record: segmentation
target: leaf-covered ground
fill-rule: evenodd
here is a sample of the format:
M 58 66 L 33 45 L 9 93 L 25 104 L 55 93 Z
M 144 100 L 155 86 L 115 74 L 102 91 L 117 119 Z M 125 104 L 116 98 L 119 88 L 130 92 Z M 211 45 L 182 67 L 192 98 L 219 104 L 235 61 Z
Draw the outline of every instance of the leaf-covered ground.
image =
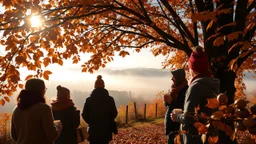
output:
M 113 137 L 113 141 L 111 141 L 111 144 L 165 144 L 166 142 L 166 137 L 164 134 L 164 125 L 161 123 L 151 123 L 153 124 L 141 125 L 141 126 L 139 125 L 131 127 L 125 128 L 120 128 L 119 131 L 118 135 L 116 135 Z

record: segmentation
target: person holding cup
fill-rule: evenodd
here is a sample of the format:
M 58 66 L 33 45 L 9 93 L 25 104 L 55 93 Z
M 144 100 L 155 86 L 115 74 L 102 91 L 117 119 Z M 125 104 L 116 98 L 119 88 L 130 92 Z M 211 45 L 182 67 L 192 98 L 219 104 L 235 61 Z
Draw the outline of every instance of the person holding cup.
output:
M 77 110 L 71 98 L 70 97 L 70 90 L 65 87 L 63 87 L 60 85 L 58 85 L 57 88 L 57 99 L 55 100 L 51 103 L 52 106 L 52 110 L 54 118 L 56 121 L 57 122 L 61 121 L 63 125 L 63 129 L 59 137 L 55 142 L 55 144 L 77 144 L 77 135 L 76 130 L 78 127 L 80 123 L 80 111 Z
M 180 129 L 180 123 L 172 121 L 170 117 L 171 112 L 176 108 L 175 111 L 180 112 L 178 113 L 182 112 L 182 111 L 184 104 L 185 94 L 188 87 L 188 83 L 186 79 L 186 74 L 184 69 L 176 69 L 178 70 L 171 71 L 171 78 L 172 82 L 169 93 L 164 95 L 164 102 L 166 107 L 165 122 L 164 120 L 165 126 L 165 134 L 167 135 L 168 139 L 167 143 L 170 144 L 174 144 L 174 140 L 175 136 L 179 133 L 176 132 Z
M 14 108 L 11 120 L 11 137 L 13 141 L 17 144 L 54 144 L 54 142 L 58 137 L 61 132 L 62 128 L 62 124 L 55 125 L 51 109 L 46 103 L 45 97 L 44 97 L 46 90 L 45 84 L 43 80 L 34 78 L 26 81 L 25 85 L 25 89 L 21 90 L 17 98 L 17 106 Z
M 197 129 L 194 125 L 194 119 L 193 114 L 195 114 L 195 108 L 199 106 L 200 108 L 199 112 L 197 113 L 203 114 L 207 116 L 211 116 L 212 113 L 216 111 L 216 109 L 211 109 L 207 107 L 206 108 L 207 103 L 207 99 L 212 98 L 214 98 L 219 92 L 220 81 L 217 79 L 212 77 L 210 73 L 208 61 L 208 59 L 205 52 L 204 52 L 202 47 L 198 46 L 196 46 L 189 59 L 188 62 L 189 71 L 192 77 L 192 78 L 189 83 L 189 87 L 186 93 L 184 108 L 184 112 L 182 113 L 173 111 L 173 113 L 171 113 L 171 117 L 173 121 L 179 122 L 182 124 L 181 129 L 182 130 L 188 132 L 184 134 L 181 134 L 181 137 L 183 144 L 202 144 L 201 135 L 200 136 Z

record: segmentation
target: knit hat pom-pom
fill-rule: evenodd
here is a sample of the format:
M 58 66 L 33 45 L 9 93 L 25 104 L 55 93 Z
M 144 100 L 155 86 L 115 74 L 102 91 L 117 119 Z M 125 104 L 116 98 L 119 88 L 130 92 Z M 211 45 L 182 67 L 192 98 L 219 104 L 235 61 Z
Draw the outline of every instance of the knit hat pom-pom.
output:
M 203 48 L 201 46 L 198 46 L 194 47 L 194 52 L 195 52 L 199 54 L 203 52 Z
M 60 91 L 62 87 L 60 86 L 62 85 L 58 85 L 56 89 L 59 91 Z
M 99 74 L 97 77 L 97 80 L 101 80 L 102 78 L 101 74 L 100 76 Z

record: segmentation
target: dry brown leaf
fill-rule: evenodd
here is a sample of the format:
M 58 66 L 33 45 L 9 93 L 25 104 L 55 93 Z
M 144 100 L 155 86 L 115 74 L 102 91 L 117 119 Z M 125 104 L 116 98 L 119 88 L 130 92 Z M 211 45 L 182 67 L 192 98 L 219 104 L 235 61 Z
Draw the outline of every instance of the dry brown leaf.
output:
M 217 108 L 219 106 L 219 102 L 218 102 L 217 98 L 209 98 L 211 99 L 207 99 L 207 103 L 208 102 L 206 106 L 207 107 L 213 109 Z

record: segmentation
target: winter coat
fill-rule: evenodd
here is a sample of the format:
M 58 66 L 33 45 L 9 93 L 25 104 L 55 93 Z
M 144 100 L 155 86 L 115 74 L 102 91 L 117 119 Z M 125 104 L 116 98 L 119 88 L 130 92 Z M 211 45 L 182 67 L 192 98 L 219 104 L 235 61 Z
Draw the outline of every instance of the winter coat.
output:
M 92 91 L 91 96 L 87 98 L 83 109 L 82 116 L 86 123 L 88 123 L 89 127 L 88 132 L 89 133 L 88 140 L 94 142 L 107 142 L 112 140 L 112 133 L 111 126 L 112 122 L 116 117 L 118 112 L 117 111 L 114 100 L 109 94 L 107 90 L 103 88 L 97 88 Z
M 60 110 L 52 110 L 53 114 L 55 120 L 60 120 L 62 123 L 63 128 L 61 133 L 59 137 L 55 142 L 55 144 L 77 144 L 77 139 L 76 130 L 80 123 L 80 117 L 78 113 L 77 114 L 76 109 L 74 106 L 70 106 L 70 107 Z
M 56 128 L 53 121 L 54 121 L 51 109 L 47 104 L 43 103 L 38 103 L 36 104 L 23 110 L 22 110 L 17 107 L 14 108 L 12 117 L 11 122 L 11 136 L 13 140 L 14 140 L 16 144 L 53 144 L 56 139 L 58 138 L 59 134 L 61 131 L 58 127 Z
M 184 106 L 185 94 L 188 87 L 189 86 L 186 86 L 182 88 L 179 93 L 177 99 L 174 100 L 170 103 L 172 104 L 167 104 L 169 103 L 165 102 L 166 109 L 165 118 L 165 133 L 166 135 L 170 134 L 170 132 L 178 131 L 180 128 L 180 124 L 179 122 L 175 122 L 171 120 L 170 115 L 172 113 L 173 109 L 177 108 L 179 109 L 183 109 Z
M 193 120 L 191 120 L 191 117 L 188 117 L 184 115 L 191 112 L 195 112 L 195 107 L 200 106 L 200 110 L 197 112 L 202 113 L 203 113 L 207 116 L 209 116 L 215 111 L 217 111 L 215 109 L 211 109 L 207 107 L 206 108 L 207 103 L 207 99 L 212 98 L 219 94 L 219 87 L 220 83 L 218 79 L 213 78 L 209 77 L 201 77 L 203 78 L 198 78 L 193 81 L 189 86 L 188 91 L 187 89 L 184 107 L 184 113 L 177 116 L 178 122 L 182 123 L 181 128 L 181 130 L 185 130 L 188 134 L 182 134 L 182 138 L 183 144 L 202 144 L 201 137 L 201 135 L 198 135 L 198 132 L 196 128 L 193 124 L 194 124 Z

